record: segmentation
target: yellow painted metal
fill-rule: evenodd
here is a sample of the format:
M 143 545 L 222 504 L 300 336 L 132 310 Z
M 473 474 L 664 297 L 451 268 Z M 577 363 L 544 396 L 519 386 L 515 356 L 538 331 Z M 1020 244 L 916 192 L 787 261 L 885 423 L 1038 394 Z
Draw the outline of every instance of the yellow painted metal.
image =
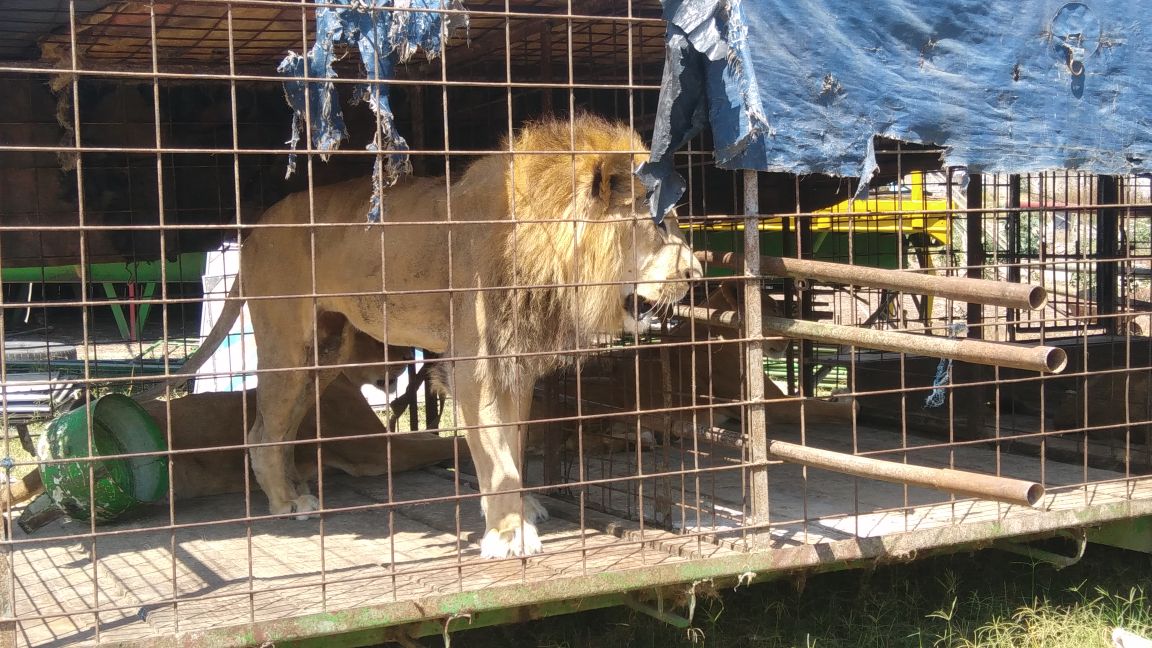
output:
M 908 182 L 900 183 L 897 190 L 881 190 L 863 199 L 848 199 L 829 207 L 811 212 L 811 232 L 818 234 L 834 232 L 859 234 L 876 233 L 926 234 L 939 244 L 947 244 L 950 238 L 949 211 L 956 209 L 946 198 L 932 196 L 925 191 L 924 173 L 915 171 L 906 176 Z M 760 220 L 758 229 L 762 231 L 783 231 L 786 216 L 769 216 Z M 692 229 L 732 229 L 733 223 L 722 224 L 695 224 Z M 742 225 L 736 224 L 736 229 L 742 229 Z

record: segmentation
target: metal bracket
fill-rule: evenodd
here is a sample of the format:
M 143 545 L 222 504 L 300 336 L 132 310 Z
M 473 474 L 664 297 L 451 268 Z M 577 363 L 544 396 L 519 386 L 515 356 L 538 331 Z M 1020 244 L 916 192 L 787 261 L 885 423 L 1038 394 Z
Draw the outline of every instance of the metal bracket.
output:
M 1071 529 L 1058 532 L 1055 537 L 1064 537 L 1076 543 L 1076 550 L 1075 555 L 1066 555 L 1043 549 L 1028 543 L 1006 541 L 994 544 L 995 548 L 1031 558 L 1051 565 L 1058 570 L 1074 565 L 1081 560 L 1086 550 L 1088 534 L 1084 529 Z
M 624 604 L 631 609 L 668 624 L 679 629 L 688 629 L 692 623 L 690 619 L 684 617 L 664 609 L 663 602 L 663 597 L 658 595 L 657 600 L 657 605 L 655 607 L 648 603 L 640 600 L 634 596 L 627 596 Z

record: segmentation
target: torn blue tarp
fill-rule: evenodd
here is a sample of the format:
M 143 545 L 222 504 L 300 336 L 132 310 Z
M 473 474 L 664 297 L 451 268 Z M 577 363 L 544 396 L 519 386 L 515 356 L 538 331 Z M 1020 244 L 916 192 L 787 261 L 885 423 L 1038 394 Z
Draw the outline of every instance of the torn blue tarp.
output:
M 278 72 L 289 78 L 284 83 L 286 98 L 294 112 L 287 175 L 295 171 L 295 154 L 305 123 L 309 127 L 312 149 L 321 152 L 333 151 L 348 137 L 334 83 L 326 80 L 337 76 L 332 66 L 336 46 L 341 44 L 358 48 L 367 83 L 356 88 L 352 102 L 366 101 L 377 116 L 377 134 L 367 149 L 390 152 L 378 158 L 374 169 L 375 192 L 368 219 L 375 222 L 380 219 L 379 191 L 394 183 L 399 176 L 410 172 L 406 141 L 395 129 L 387 85 L 378 82 L 392 78 L 396 64 L 405 62 L 422 49 L 430 59 L 440 54 L 444 45 L 443 38 L 468 22 L 463 7 L 461 0 L 315 0 L 323 6 L 316 9 L 316 31 L 314 45 L 305 57 L 291 51 L 279 65 Z
M 871 148 L 874 136 L 945 147 L 947 163 L 986 173 L 1072 169 L 1101 174 L 1143 173 L 1152 170 L 1152 19 L 1125 0 L 1001 2 L 954 0 L 915 3 L 904 0 L 761 0 L 664 0 L 667 52 L 651 159 L 639 172 L 650 188 L 654 217 L 659 217 L 683 195 L 684 183 L 673 167 L 672 155 L 706 124 L 711 125 L 717 164 L 723 168 L 871 177 L 876 167 Z

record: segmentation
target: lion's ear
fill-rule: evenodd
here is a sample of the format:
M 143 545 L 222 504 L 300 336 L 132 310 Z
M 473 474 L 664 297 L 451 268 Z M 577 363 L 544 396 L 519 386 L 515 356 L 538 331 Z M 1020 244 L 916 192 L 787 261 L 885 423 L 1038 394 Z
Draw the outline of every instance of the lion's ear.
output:
M 601 158 L 597 158 L 593 164 L 592 173 L 591 184 L 589 188 L 589 196 L 591 200 L 597 201 L 602 201 L 607 204 L 611 202 L 613 193 L 617 190 L 617 186 L 619 182 L 619 177 L 615 174 L 610 174 L 605 161 Z

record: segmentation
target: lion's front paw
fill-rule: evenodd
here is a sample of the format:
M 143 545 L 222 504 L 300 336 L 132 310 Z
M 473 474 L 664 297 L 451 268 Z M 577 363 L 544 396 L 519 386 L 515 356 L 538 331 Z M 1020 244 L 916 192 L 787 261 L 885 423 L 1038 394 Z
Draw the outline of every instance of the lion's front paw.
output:
M 530 494 L 526 494 L 523 498 L 523 512 L 525 520 L 531 523 L 537 523 L 545 521 L 549 519 L 550 515 L 546 508 L 542 505 L 536 497 Z
M 320 510 L 320 504 L 318 498 L 310 494 L 298 496 L 293 503 L 293 512 L 298 514 L 296 517 L 297 520 L 306 520 L 312 517 L 316 517 L 309 514 Z
M 271 513 L 275 515 L 281 515 L 296 514 L 294 519 L 301 520 L 306 520 L 313 516 L 310 514 L 319 510 L 320 506 L 318 499 L 313 495 L 308 494 L 297 497 L 295 500 L 284 502 L 274 502 L 270 504 Z
M 511 556 L 528 556 L 541 553 L 543 549 L 536 527 L 532 523 L 525 522 L 521 527 L 502 533 L 496 529 L 489 529 L 482 540 L 481 545 L 481 554 L 482 558 L 497 559 L 507 558 Z

